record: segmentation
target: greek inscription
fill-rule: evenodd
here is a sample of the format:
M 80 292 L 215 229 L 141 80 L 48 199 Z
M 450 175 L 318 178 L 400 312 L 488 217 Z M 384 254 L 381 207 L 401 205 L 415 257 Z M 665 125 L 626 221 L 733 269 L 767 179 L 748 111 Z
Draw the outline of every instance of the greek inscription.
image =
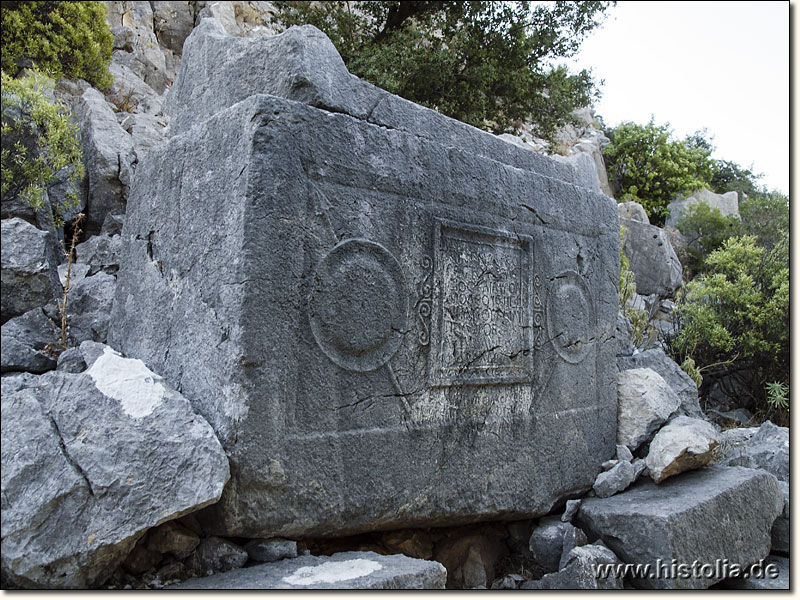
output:
M 437 322 L 433 332 L 438 335 L 432 350 L 433 361 L 432 378 L 434 382 L 443 385 L 454 383 L 494 383 L 523 380 L 530 370 L 532 315 L 530 301 L 531 239 L 526 236 L 516 237 L 479 227 L 449 224 L 440 222 L 436 245 Z

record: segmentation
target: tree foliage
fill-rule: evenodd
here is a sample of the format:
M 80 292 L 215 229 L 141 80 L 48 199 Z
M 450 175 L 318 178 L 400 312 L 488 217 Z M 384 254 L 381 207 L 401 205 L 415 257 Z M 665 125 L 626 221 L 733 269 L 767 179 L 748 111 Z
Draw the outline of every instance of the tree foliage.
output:
M 706 186 L 712 177 L 711 149 L 697 142 L 697 134 L 682 140 L 674 140 L 669 125 L 656 125 L 652 119 L 647 125 L 641 125 L 631 122 L 625 122 L 606 132 L 611 142 L 603 151 L 609 180 L 619 201 L 633 200 L 641 204 L 647 212 L 651 222 L 656 225 L 662 225 L 668 213 L 667 207 L 677 194 Z
M 478 2 L 378 1 L 374 2 L 276 2 L 280 21 L 286 26 L 308 23 L 315 25 L 329 36 L 352 73 L 384 89 L 475 126 L 499 132 L 514 130 L 524 121 L 532 120 L 541 136 L 551 137 L 556 128 L 568 122 L 574 109 L 588 105 L 599 94 L 589 72 L 571 73 L 565 68 L 552 66 L 552 59 L 575 55 L 585 35 L 598 26 L 611 2 L 559 2 L 533 6 L 528 2 Z
M 109 87 L 113 80 L 108 70 L 113 46 L 113 37 L 105 21 L 106 7 L 103 2 L 3 1 L 0 7 L 0 27 L 2 42 L 2 70 L 15 77 L 23 67 L 34 66 L 40 71 L 55 79 L 60 77 L 81 78 L 102 89 Z
M 76 181 L 82 177 L 84 172 L 81 149 L 77 139 L 77 127 L 70 120 L 70 113 L 66 106 L 51 97 L 53 82 L 46 77 L 30 70 L 23 78 L 15 79 L 2 72 L 2 151 L 0 162 L 2 175 L 2 198 L 19 195 L 21 200 L 36 210 L 47 209 L 46 194 L 49 185 L 58 179 Z M 51 206 L 54 225 L 59 225 L 63 211 L 77 204 L 77 196 L 73 191 L 67 200 L 67 206 Z

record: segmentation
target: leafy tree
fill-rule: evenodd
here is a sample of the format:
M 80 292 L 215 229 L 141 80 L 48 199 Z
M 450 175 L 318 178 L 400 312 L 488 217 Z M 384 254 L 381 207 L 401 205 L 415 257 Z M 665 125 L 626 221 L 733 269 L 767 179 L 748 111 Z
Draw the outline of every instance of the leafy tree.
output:
M 3 1 L 0 5 L 0 33 L 2 49 L 2 69 L 13 77 L 25 66 L 34 66 L 45 74 L 55 79 L 60 77 L 81 78 L 102 89 L 106 88 L 114 82 L 108 70 L 113 46 L 113 37 L 105 21 L 106 7 L 103 2 L 80 1 L 76 2 L 38 1 Z
M 670 347 L 679 362 L 691 356 L 700 369 L 716 376 L 736 374 L 747 381 L 759 408 L 766 412 L 775 410 L 775 392 L 766 385 L 776 382 L 789 386 L 789 270 L 788 259 L 789 237 L 786 231 L 770 250 L 759 246 L 755 236 L 731 237 L 705 259 L 707 272 L 687 284 L 685 295 L 675 314 L 681 327 Z
M 712 175 L 710 183 L 711 190 L 720 194 L 735 190 L 739 195 L 740 202 L 745 196 L 754 196 L 765 191 L 755 181 L 763 176 L 763 174 L 754 174 L 751 169 L 747 169 L 732 161 L 720 160 L 714 160 L 712 170 Z
M 758 245 L 769 251 L 788 237 L 790 224 L 789 219 L 789 198 L 778 191 L 767 193 L 760 193 L 744 199 L 740 199 L 739 206 L 741 221 L 741 234 L 756 236 Z
M 36 210 L 48 208 L 45 198 L 48 185 L 63 177 L 71 181 L 78 181 L 84 174 L 81 149 L 77 139 L 77 127 L 70 120 L 70 113 L 66 106 L 51 98 L 53 81 L 38 73 L 30 70 L 23 78 L 15 79 L 2 72 L 2 150 L 1 158 L 2 199 L 19 195 L 20 199 Z M 48 206 L 52 213 L 54 226 L 60 225 L 62 212 L 78 203 L 77 193 L 72 192 L 68 198 L 66 206 Z
M 470 124 L 499 133 L 516 129 L 526 120 L 532 120 L 541 136 L 551 137 L 555 129 L 569 121 L 573 110 L 588 104 L 599 95 L 589 72 L 571 73 L 564 67 L 554 67 L 549 63 L 555 58 L 575 55 L 585 35 L 598 26 L 611 2 L 557 2 L 533 6 L 528 2 L 479 2 L 377 1 L 373 2 L 276 2 L 279 19 L 285 26 L 308 23 L 315 25 L 329 36 L 352 73 L 384 89 Z
M 667 205 L 677 194 L 706 186 L 712 175 L 711 150 L 696 143 L 695 135 L 683 140 L 674 140 L 669 125 L 656 125 L 652 119 L 644 126 L 627 121 L 606 132 L 611 142 L 603 151 L 609 179 L 619 201 L 634 200 L 643 206 L 653 224 L 662 225 L 668 213 Z

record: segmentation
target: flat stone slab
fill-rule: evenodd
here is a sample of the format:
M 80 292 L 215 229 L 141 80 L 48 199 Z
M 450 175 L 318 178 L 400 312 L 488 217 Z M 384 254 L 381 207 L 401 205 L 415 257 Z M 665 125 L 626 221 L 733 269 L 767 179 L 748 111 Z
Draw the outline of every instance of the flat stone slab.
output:
M 525 518 L 548 513 L 556 504 L 591 487 L 603 461 L 615 455 L 616 394 L 613 338 L 616 324 L 619 239 L 616 207 L 612 199 L 557 177 L 559 170 L 509 143 L 492 159 L 498 138 L 386 94 L 381 106 L 403 107 L 409 123 L 427 122 L 424 132 L 398 129 L 274 96 L 251 96 L 149 152 L 137 167 L 128 204 L 110 340 L 129 356 L 138 357 L 182 391 L 214 428 L 232 462 L 232 479 L 220 503 L 202 518 L 214 535 L 251 538 L 329 536 L 386 528 L 458 524 L 483 519 Z M 454 132 L 464 133 L 465 151 Z
M 171 586 L 166 589 L 392 589 L 445 589 L 447 570 L 438 562 L 416 559 L 401 555 L 384 556 L 373 552 L 344 552 L 326 556 L 304 556 L 221 573 L 207 577 L 190 579 L 183 583 Z
M 775 477 L 763 471 L 738 467 L 709 467 L 675 476 L 659 485 L 645 479 L 622 493 L 606 499 L 588 498 L 583 500 L 575 521 L 590 535 L 598 537 L 625 562 L 640 565 L 651 565 L 652 578 L 642 577 L 631 580 L 638 587 L 664 589 L 705 589 L 723 578 L 724 573 L 705 573 L 701 570 L 686 577 L 679 577 L 678 565 L 714 565 L 720 559 L 746 567 L 769 555 L 771 541 L 770 530 L 775 519 L 783 511 L 783 495 Z M 674 578 L 671 570 L 674 563 L 676 567 Z

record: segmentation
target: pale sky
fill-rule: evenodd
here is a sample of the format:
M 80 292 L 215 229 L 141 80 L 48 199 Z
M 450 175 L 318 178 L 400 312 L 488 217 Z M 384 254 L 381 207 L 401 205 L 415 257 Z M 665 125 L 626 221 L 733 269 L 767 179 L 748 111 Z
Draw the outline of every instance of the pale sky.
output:
M 596 80 L 604 80 L 601 90 L 604 95 L 594 109 L 610 127 L 629 120 L 643 125 L 653 115 L 657 124 L 669 123 L 677 136 L 682 137 L 705 127 L 713 138 L 714 158 L 730 160 L 765 176 L 757 182 L 789 194 L 789 1 L 729 2 L 634 2 L 622 0 L 611 9 L 601 28 L 589 34 L 576 58 L 566 63 L 578 68 L 591 68 Z

